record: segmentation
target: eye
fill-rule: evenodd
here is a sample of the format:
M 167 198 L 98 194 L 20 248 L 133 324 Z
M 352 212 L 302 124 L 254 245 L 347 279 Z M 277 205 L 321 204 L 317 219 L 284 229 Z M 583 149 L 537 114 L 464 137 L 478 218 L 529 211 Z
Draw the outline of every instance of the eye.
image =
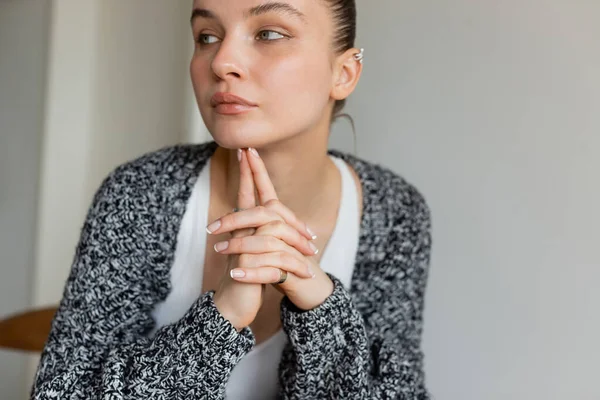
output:
M 268 41 L 272 41 L 282 39 L 286 37 L 282 34 L 278 32 L 270 30 L 263 30 L 258 33 L 257 38 L 259 40 Z
M 206 45 L 215 43 L 220 40 L 216 37 L 216 36 L 208 34 L 200 34 L 198 37 L 197 42 L 203 45 Z

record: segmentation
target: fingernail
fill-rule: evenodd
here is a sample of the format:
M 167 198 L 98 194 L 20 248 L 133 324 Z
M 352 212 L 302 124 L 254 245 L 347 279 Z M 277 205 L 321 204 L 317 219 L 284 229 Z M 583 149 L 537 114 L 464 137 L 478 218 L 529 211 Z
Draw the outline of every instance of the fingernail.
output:
M 238 161 L 241 162 L 242 158 L 242 149 L 238 149 L 237 152 Z
M 312 240 L 313 240 L 317 239 L 317 235 L 307 226 L 306 225 L 306 229 L 309 234 L 312 238 Z
M 227 241 L 223 241 L 225 242 L 220 242 L 216 244 L 215 244 L 214 248 L 216 252 L 220 252 L 226 250 L 229 246 L 229 242 Z
M 309 245 L 314 252 L 315 255 L 318 254 L 319 251 L 317 247 L 311 242 L 309 242 Z
M 249 148 L 249 150 L 255 157 L 260 158 L 258 151 L 254 148 Z
M 234 269 L 230 271 L 230 274 L 231 278 L 242 278 L 246 275 L 244 271 L 242 270 L 236 269 Z
M 221 227 L 221 222 L 222 221 L 218 220 L 207 226 L 206 230 L 208 234 L 211 234 L 217 230 Z
M 313 270 L 311 266 L 309 265 L 307 268 L 308 272 L 311 276 L 311 278 L 314 278 L 316 275 Z

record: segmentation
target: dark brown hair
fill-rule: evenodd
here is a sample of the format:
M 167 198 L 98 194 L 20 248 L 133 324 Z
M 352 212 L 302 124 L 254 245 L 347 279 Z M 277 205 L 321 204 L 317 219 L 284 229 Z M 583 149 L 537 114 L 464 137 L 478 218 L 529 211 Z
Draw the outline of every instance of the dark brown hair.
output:
M 333 48 L 336 54 L 340 54 L 354 47 L 356 35 L 356 24 L 357 16 L 355 0 L 325 0 L 329 5 L 333 18 L 334 25 Z M 346 102 L 345 99 L 336 101 L 333 111 L 333 117 L 338 117 Z

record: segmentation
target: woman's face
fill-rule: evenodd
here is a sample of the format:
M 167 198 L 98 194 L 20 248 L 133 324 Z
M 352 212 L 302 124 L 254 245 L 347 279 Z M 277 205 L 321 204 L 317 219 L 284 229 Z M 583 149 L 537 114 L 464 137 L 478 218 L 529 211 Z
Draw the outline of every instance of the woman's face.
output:
M 333 22 L 326 3 L 321 0 L 195 0 L 192 15 L 192 31 L 196 42 L 190 70 L 194 91 L 203 120 L 217 143 L 225 148 L 262 147 L 313 130 L 318 126 L 328 126 L 333 100 L 330 96 L 333 83 L 333 61 L 335 56 L 332 49 Z

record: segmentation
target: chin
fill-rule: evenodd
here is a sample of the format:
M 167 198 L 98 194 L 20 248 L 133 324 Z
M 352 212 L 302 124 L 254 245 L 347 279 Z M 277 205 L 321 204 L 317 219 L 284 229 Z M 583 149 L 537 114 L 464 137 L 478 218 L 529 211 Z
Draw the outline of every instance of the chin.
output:
M 258 148 L 262 148 L 267 146 L 282 139 L 281 135 L 274 134 L 273 127 L 261 126 L 246 122 L 237 123 L 233 122 L 225 123 L 221 123 L 214 126 L 207 127 L 214 141 L 221 147 L 232 150 L 251 147 Z

